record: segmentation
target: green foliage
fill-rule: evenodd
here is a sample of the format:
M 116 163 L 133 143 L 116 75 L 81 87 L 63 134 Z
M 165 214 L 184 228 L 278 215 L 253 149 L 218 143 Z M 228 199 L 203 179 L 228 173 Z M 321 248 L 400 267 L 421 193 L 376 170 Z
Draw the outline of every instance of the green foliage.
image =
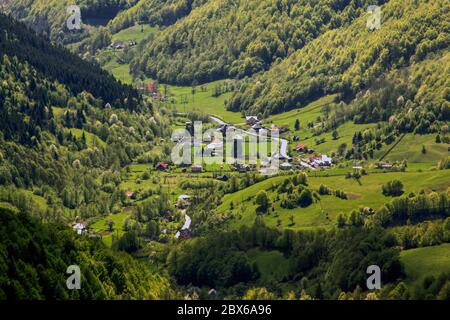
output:
M 388 196 L 392 196 L 394 197 L 402 195 L 404 192 L 404 187 L 402 182 L 398 180 L 394 180 L 388 182 L 382 186 L 382 191 L 383 195 Z
M 125 108 L 137 110 L 141 102 L 138 93 L 130 86 L 121 84 L 117 81 L 109 74 L 97 65 L 92 65 L 61 47 L 52 46 L 48 44 L 48 40 L 35 34 L 20 23 L 15 22 L 10 18 L 0 13 L 0 29 L 4 31 L 0 35 L 0 57 L 7 55 L 12 58 L 16 56 L 21 63 L 27 61 L 29 65 L 42 75 L 53 81 L 57 81 L 62 84 L 66 85 L 72 94 L 76 95 L 86 91 L 90 93 L 115 107 Z
M 436 71 L 443 66 L 437 62 L 439 55 L 434 58 L 437 64 L 434 72 L 425 71 L 429 63 L 413 66 L 433 53 L 442 53 L 448 45 L 448 35 L 444 17 L 449 13 L 445 1 L 422 2 L 393 0 L 382 6 L 383 17 L 382 28 L 374 32 L 369 32 L 366 27 L 366 16 L 353 20 L 351 25 L 329 31 L 313 40 L 281 62 L 275 65 L 267 72 L 257 77 L 248 85 L 241 88 L 228 102 L 228 109 L 244 111 L 249 114 L 256 114 L 260 112 L 266 115 L 282 112 L 305 104 L 329 93 L 339 93 L 345 97 L 354 96 L 363 89 L 380 88 L 384 97 L 388 98 L 389 104 L 382 100 L 374 107 L 374 103 L 355 103 L 356 115 L 367 109 L 361 117 L 369 118 L 369 113 L 378 120 L 388 120 L 389 116 L 398 110 L 397 101 L 402 92 L 407 94 L 406 100 L 411 99 L 415 108 L 420 104 L 419 96 L 426 98 L 428 108 L 442 108 L 445 103 L 445 86 L 446 72 Z M 411 79 L 401 76 L 405 67 L 410 67 L 416 81 L 405 80 L 407 86 L 393 91 L 391 86 L 383 84 L 388 73 L 393 72 L 392 79 Z M 425 118 L 419 130 L 426 129 Z M 424 88 L 421 83 L 432 86 Z M 389 92 L 394 95 L 389 99 Z M 443 111 L 447 118 L 448 113 Z
M 365 272 L 367 266 L 373 264 L 379 264 L 383 271 L 383 279 L 388 283 L 395 281 L 403 275 L 399 259 L 398 250 L 393 248 L 383 229 L 368 231 L 353 229 L 326 232 L 322 231 L 300 232 L 294 232 L 290 230 L 279 231 L 265 227 L 258 219 L 251 228 L 242 228 L 238 231 L 211 234 L 204 238 L 200 238 L 190 242 L 180 244 L 171 251 L 168 257 L 169 270 L 175 277 L 180 284 L 191 283 L 195 285 L 220 287 L 228 285 L 228 291 L 233 290 L 232 286 L 241 281 L 252 286 L 253 281 L 258 280 L 260 285 L 269 284 L 261 281 L 259 272 L 249 272 L 252 268 L 248 262 L 248 256 L 254 257 L 254 249 L 271 251 L 276 250 L 283 253 L 283 259 L 284 269 L 284 280 L 303 279 L 299 286 L 316 298 L 334 298 L 337 290 L 352 290 L 359 286 L 365 286 L 367 276 Z M 281 284 L 271 282 L 271 286 L 278 289 Z M 323 289 L 317 291 L 318 282 Z M 240 285 L 234 288 L 239 292 Z M 266 275 L 268 270 L 263 270 Z
M 255 203 L 259 206 L 257 211 L 266 212 L 270 204 L 270 201 L 268 196 L 266 192 L 264 191 L 260 191 L 256 196 Z
M 300 194 L 298 200 L 299 205 L 302 207 L 307 207 L 313 203 L 313 199 L 312 192 L 308 189 L 303 189 L 303 190 Z
M 354 17 L 362 14 L 367 6 L 374 2 L 364 1 L 351 1 L 344 4 L 340 1 L 319 1 L 313 5 L 308 2 L 300 2 L 292 0 L 277 3 L 271 0 L 255 1 L 249 0 L 237 1 L 210 0 L 212 1 L 194 1 L 194 6 L 198 6 L 188 16 L 149 39 L 146 45 L 141 48 L 141 52 L 133 62 L 131 67 L 133 74 L 144 73 L 163 82 L 190 85 L 195 82 L 202 83 L 225 78 L 243 78 L 268 69 L 273 64 L 283 59 L 327 31 L 348 24 Z M 150 4 L 155 1 L 146 1 Z
M 116 299 L 158 299 L 174 297 L 174 293 L 169 284 L 167 279 L 151 272 L 144 263 L 138 262 L 127 255 L 122 253 L 114 253 L 107 249 L 100 241 L 77 236 L 75 232 L 64 226 L 55 223 L 45 224 L 39 222 L 27 214 L 11 212 L 0 207 L 0 275 L 0 298 L 5 299 Z M 67 267 L 74 264 L 80 266 L 81 272 L 81 290 L 66 290 Z

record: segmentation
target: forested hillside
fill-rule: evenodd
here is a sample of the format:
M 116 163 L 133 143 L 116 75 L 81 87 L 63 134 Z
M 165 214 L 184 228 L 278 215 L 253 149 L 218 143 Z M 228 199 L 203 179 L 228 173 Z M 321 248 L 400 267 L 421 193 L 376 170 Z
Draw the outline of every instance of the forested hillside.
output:
M 407 68 L 433 54 L 436 59 L 448 50 L 449 40 L 449 27 L 447 18 L 450 8 L 447 1 L 403 1 L 393 0 L 383 6 L 382 25 L 381 29 L 374 32 L 367 31 L 366 25 L 366 17 L 356 18 L 350 26 L 330 31 L 319 37 L 273 68 L 268 72 L 258 77 L 234 96 L 229 102 L 228 107 L 233 110 L 244 110 L 251 113 L 271 114 L 302 106 L 322 95 L 332 93 L 339 93 L 343 96 L 353 96 L 360 91 L 376 85 L 377 79 L 382 79 L 388 71 Z M 439 82 L 440 92 L 445 93 L 449 83 L 444 80 Z M 419 80 L 416 90 L 420 87 L 423 95 L 429 94 L 426 86 Z M 448 78 L 448 65 L 441 65 L 443 76 Z M 448 92 L 439 98 L 448 100 Z M 436 105 L 443 102 L 438 99 Z
M 0 98 L 0 173 L 0 185 L 13 185 L 19 188 L 42 188 L 38 193 L 47 198 L 51 210 L 58 211 L 59 218 L 66 220 L 74 219 L 60 210 L 64 208 L 83 210 L 85 216 L 94 216 L 102 212 L 107 215 L 125 196 L 118 190 L 101 191 L 105 185 L 113 181 L 121 167 L 132 162 L 134 158 L 151 149 L 153 140 L 168 134 L 167 121 L 154 114 L 150 103 L 143 101 L 131 87 L 122 85 L 100 68 L 81 60 L 64 49 L 53 47 L 21 25 L 0 15 L 0 25 L 5 26 L 7 32 L 1 33 L 0 42 Z M 66 73 L 65 66 L 72 74 Z
M 75 95 L 85 91 L 89 92 L 106 103 L 110 103 L 114 107 L 124 107 L 130 109 L 138 109 L 141 101 L 136 91 L 129 86 L 121 84 L 105 71 L 98 66 L 90 64 L 78 57 L 72 54 L 66 49 L 62 47 L 50 45 L 47 39 L 36 35 L 30 31 L 25 25 L 13 22 L 10 18 L 0 14 L 0 27 L 2 31 L 0 35 L 0 56 L 7 55 L 10 57 L 16 56 L 22 63 L 26 61 L 43 76 L 60 83 L 64 85 Z
M 89 27 L 78 32 L 68 32 L 66 22 L 69 16 L 67 12 L 67 7 L 75 4 L 79 6 L 81 10 L 83 23 L 98 23 L 105 24 L 114 17 L 121 10 L 130 6 L 137 2 L 137 0 L 81 0 L 76 2 L 69 0 L 15 0 L 6 2 L 3 9 L 6 13 L 10 13 L 15 18 L 23 21 L 31 28 L 40 33 L 44 33 L 49 36 L 52 40 L 60 42 L 68 43 L 80 40 L 88 36 L 90 32 Z
M 206 3 L 209 0 L 139 0 L 136 4 L 127 10 L 121 12 L 109 23 L 108 28 L 113 33 L 131 26 L 137 23 L 149 24 L 153 26 L 168 26 L 174 23 L 179 19 L 189 15 L 192 10 Z
M 146 265 L 123 253 L 107 249 L 101 240 L 81 237 L 69 227 L 76 222 L 120 211 L 126 200 L 126 194 L 116 186 L 121 182 L 122 168 L 131 163 L 134 158 L 152 149 L 154 141 L 168 134 L 168 121 L 162 119 L 153 111 L 151 103 L 142 99 L 135 90 L 118 82 L 111 76 L 97 66 L 87 63 L 63 48 L 52 46 L 47 39 L 38 36 L 21 24 L 0 15 L 0 159 L 0 299 L 161 299 L 174 297 L 169 281 Z M 82 272 L 82 290 L 69 291 L 65 288 L 66 268 L 70 265 L 79 265 Z
M 274 1 L 270 0 L 256 1 L 245 0 L 241 1 L 210 0 L 204 5 L 192 11 L 190 15 L 159 33 L 153 38 L 149 38 L 147 45 L 143 46 L 132 65 L 132 72 L 136 75 L 142 72 L 163 82 L 189 85 L 193 83 L 203 83 L 230 77 L 242 78 L 267 69 L 275 62 L 279 62 L 328 30 L 346 25 L 363 13 L 368 5 L 374 3 L 369 1 L 319 1 L 313 5 L 308 1 Z
M 125 253 L 113 252 L 105 247 L 100 240 L 79 237 L 71 230 L 64 226 L 54 223 L 43 224 L 31 216 L 31 208 L 20 212 L 0 208 L 0 299 L 21 300 L 25 299 L 40 300 L 63 300 L 72 299 L 92 300 L 115 299 L 164 299 L 177 298 L 166 278 L 151 273 L 145 263 L 136 261 Z M 81 290 L 66 290 L 65 285 L 67 275 L 66 270 L 69 265 L 79 265 L 81 272 Z

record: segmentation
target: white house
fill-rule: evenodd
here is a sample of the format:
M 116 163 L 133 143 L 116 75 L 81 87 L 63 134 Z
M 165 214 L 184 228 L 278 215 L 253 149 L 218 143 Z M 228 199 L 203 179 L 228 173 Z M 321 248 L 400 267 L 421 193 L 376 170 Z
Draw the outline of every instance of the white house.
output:
M 84 224 L 80 223 L 76 223 L 73 227 L 73 229 L 78 233 L 76 234 L 82 235 L 86 228 L 86 226 Z

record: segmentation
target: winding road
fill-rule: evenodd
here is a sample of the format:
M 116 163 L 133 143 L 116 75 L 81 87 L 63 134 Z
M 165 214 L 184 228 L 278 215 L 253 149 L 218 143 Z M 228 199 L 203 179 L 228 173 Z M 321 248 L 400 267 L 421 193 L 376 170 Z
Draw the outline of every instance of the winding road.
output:
M 190 227 L 191 223 L 191 219 L 186 213 L 186 209 L 184 209 L 181 211 L 185 216 L 185 222 L 181 230 L 188 230 Z M 179 231 L 175 234 L 175 238 L 178 239 L 180 235 L 180 231 Z

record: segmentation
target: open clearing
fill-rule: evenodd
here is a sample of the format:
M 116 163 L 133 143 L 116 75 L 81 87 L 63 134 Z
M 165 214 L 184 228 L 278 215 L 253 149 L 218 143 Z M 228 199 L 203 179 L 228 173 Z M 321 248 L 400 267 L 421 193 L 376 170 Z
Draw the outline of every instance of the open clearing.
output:
M 331 196 L 321 196 L 321 200 L 305 208 L 285 209 L 276 204 L 275 209 L 277 213 L 270 213 L 263 215 L 264 221 L 270 226 L 295 229 L 308 229 L 321 227 L 330 228 L 335 225 L 337 216 L 341 214 L 347 214 L 361 206 L 377 209 L 386 203 L 390 202 L 393 198 L 382 195 L 381 186 L 387 182 L 396 179 L 400 180 L 404 184 L 405 194 L 412 192 L 418 192 L 423 189 L 441 191 L 447 189 L 450 176 L 450 169 L 441 171 L 372 173 L 361 178 L 359 183 L 354 179 L 346 179 L 343 175 L 335 176 L 309 177 L 308 181 L 310 189 L 317 190 L 321 184 L 335 190 L 338 189 L 346 192 L 350 199 L 344 200 Z M 255 184 L 247 188 L 234 193 L 225 195 L 223 203 L 218 207 L 217 212 L 233 212 L 234 218 L 229 223 L 230 229 L 238 228 L 243 225 L 251 225 L 256 217 L 256 206 L 253 199 L 260 190 L 266 190 L 273 204 L 276 196 L 275 192 L 269 191 L 273 185 L 278 185 L 287 177 L 279 176 Z M 292 215 L 294 219 L 293 225 L 288 218 Z M 233 210 L 229 210 L 233 201 Z
M 405 269 L 408 279 L 413 281 L 418 282 L 427 276 L 437 276 L 442 272 L 450 272 L 450 243 L 440 245 L 436 246 L 419 248 L 402 251 L 400 256 L 403 263 L 404 263 Z

